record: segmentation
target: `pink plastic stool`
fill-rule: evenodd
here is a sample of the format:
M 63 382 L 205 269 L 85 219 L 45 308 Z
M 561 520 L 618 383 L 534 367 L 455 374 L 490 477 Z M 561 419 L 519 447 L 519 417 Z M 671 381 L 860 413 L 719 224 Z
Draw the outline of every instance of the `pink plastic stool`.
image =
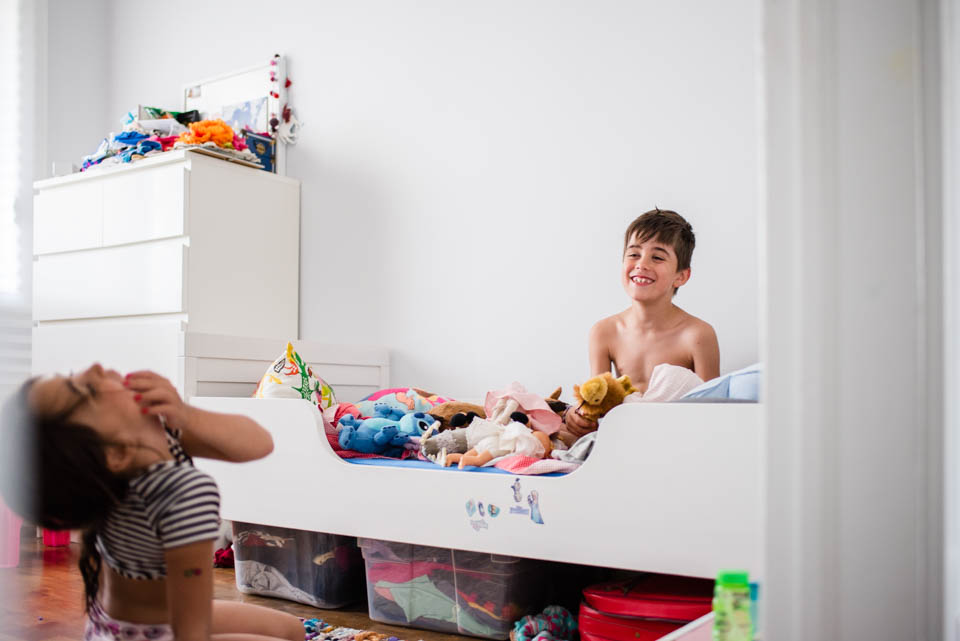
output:
M 68 546 L 70 543 L 70 530 L 56 531 L 44 529 L 43 532 L 43 544 L 48 547 L 59 547 Z
M 8 507 L 0 500 L 0 568 L 10 568 L 18 566 L 20 553 L 20 531 L 22 519 L 7 508 Z

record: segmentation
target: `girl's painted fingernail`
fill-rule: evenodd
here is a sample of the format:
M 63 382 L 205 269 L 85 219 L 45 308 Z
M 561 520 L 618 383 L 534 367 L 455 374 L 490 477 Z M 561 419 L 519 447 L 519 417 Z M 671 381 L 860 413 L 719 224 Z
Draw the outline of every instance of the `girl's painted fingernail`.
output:
M 148 408 L 146 407 L 142 407 L 141 409 L 141 413 L 143 414 L 147 414 L 148 412 Z
M 142 395 L 138 393 L 138 394 L 135 395 L 134 400 L 136 401 L 140 401 L 142 397 Z

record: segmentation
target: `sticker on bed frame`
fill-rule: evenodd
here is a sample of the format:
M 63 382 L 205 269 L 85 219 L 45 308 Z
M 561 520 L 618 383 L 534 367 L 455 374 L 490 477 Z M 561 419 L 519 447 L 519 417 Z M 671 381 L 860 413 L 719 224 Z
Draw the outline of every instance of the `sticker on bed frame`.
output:
M 510 488 L 512 489 L 514 502 L 519 504 L 523 500 L 522 488 L 520 478 L 516 478 Z M 525 515 L 531 514 L 529 508 L 523 507 L 520 505 L 514 505 L 510 507 L 509 514 Z
M 481 529 L 488 529 L 488 525 L 485 519 L 475 519 L 470 521 L 471 525 L 475 531 L 479 531 Z
M 537 490 L 531 490 L 525 495 L 520 478 L 515 478 L 510 486 L 514 504 L 509 507 L 508 514 L 529 517 L 532 522 L 542 526 L 545 522 L 541 511 L 539 494 Z M 476 531 L 490 529 L 490 521 L 498 517 L 503 510 L 499 505 L 470 498 L 464 504 L 470 526 Z
M 485 519 L 484 519 L 486 511 L 483 502 L 478 502 L 471 498 L 466 501 L 466 509 L 470 525 L 475 531 L 479 531 L 481 529 L 488 529 L 488 525 Z M 479 518 L 473 518 L 475 513 L 479 513 Z
M 530 517 L 533 522 L 539 524 L 544 524 L 541 514 L 539 504 L 539 496 L 537 490 L 533 490 L 528 494 L 527 501 L 530 507 Z

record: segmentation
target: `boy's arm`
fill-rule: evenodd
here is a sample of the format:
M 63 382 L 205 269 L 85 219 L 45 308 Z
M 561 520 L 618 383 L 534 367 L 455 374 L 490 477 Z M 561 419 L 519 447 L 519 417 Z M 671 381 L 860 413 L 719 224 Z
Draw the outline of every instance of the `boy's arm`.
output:
M 716 378 L 720 375 L 719 368 L 720 359 L 718 342 L 715 331 L 709 324 L 703 323 L 693 335 L 692 356 L 693 356 L 694 372 L 705 382 Z
M 141 371 L 128 374 L 124 385 L 139 393 L 137 399 L 146 414 L 163 415 L 169 428 L 181 431 L 180 441 L 188 455 L 234 462 L 241 462 L 260 459 L 273 451 L 272 437 L 263 427 L 248 417 L 241 415 L 211 412 L 184 404 L 176 389 L 166 378 L 150 371 Z
M 606 372 L 612 372 L 611 368 L 612 360 L 610 356 L 608 331 L 603 321 L 599 321 L 591 328 L 588 339 L 588 346 L 591 376 L 596 376 Z
M 588 338 L 588 347 L 591 375 L 594 376 L 611 371 L 611 360 L 609 350 L 608 338 L 603 321 L 599 321 L 591 328 Z M 565 430 L 577 438 L 596 430 L 598 426 L 598 422 L 584 417 L 579 414 L 577 407 L 571 406 L 564 414 L 563 419 Z

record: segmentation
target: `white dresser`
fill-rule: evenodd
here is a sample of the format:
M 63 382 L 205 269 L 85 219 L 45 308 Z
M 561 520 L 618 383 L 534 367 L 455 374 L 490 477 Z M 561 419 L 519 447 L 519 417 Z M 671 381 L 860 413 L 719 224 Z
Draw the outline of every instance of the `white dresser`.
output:
M 163 374 L 184 389 L 191 365 L 187 333 L 276 338 L 279 354 L 285 341 L 298 338 L 300 181 L 188 151 L 173 151 L 126 166 L 36 182 L 34 204 L 34 318 L 32 370 L 36 373 L 77 371 L 95 361 L 123 371 L 147 367 Z

